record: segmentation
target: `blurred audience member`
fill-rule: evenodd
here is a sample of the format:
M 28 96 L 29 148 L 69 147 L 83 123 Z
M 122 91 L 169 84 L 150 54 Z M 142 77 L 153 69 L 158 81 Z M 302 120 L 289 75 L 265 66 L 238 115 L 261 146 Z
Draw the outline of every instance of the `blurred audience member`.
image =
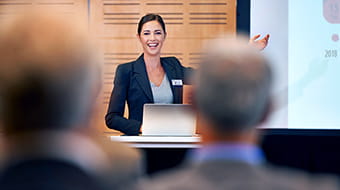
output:
M 180 168 L 156 176 L 149 182 L 142 185 L 143 189 L 184 189 L 188 190 L 227 189 L 245 190 L 250 189 L 274 189 L 307 190 L 315 189 L 330 190 L 339 188 L 336 179 L 324 176 L 312 177 L 302 172 L 274 167 L 267 163 L 261 150 L 258 146 L 259 142 L 259 136 L 255 128 L 263 123 L 269 114 L 271 106 L 270 91 L 270 86 L 273 78 L 269 64 L 259 51 L 248 45 L 241 39 L 224 38 L 214 40 L 207 46 L 205 58 L 203 58 L 201 66 L 196 74 L 193 98 L 194 106 L 199 115 L 201 122 L 202 147 L 189 153 L 187 162 Z
M 92 134 L 88 125 L 95 99 L 99 91 L 100 78 L 99 55 L 95 50 L 86 26 L 81 24 L 79 20 L 68 19 L 58 16 L 51 11 L 36 10 L 16 15 L 1 26 L 0 31 L 0 117 L 3 134 L 4 154 L 1 159 L 0 189 L 49 189 L 95 190 L 106 189 L 125 189 L 136 182 L 140 165 L 138 152 L 118 143 L 108 142 Z

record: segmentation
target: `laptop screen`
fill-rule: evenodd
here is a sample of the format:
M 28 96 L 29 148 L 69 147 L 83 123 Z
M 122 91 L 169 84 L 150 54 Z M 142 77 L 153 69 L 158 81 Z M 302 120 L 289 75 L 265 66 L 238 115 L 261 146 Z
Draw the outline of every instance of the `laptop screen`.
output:
M 195 134 L 196 126 L 196 115 L 192 110 L 191 105 L 181 104 L 145 104 L 144 107 L 143 119 L 142 130 L 142 135 L 145 136 L 192 136 Z

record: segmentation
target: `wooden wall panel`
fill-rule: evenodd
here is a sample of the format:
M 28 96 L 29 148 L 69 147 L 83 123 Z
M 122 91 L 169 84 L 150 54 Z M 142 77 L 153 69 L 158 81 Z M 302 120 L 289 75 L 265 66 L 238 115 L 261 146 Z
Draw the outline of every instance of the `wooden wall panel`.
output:
M 200 50 L 204 41 L 210 39 L 227 32 L 232 33 L 236 32 L 236 0 L 92 0 L 90 4 L 90 11 L 91 27 L 100 40 L 104 51 L 104 56 L 103 89 L 99 100 L 98 115 L 96 123 L 100 131 L 103 131 L 108 134 L 120 134 L 113 130 L 107 129 L 104 122 L 104 118 L 112 89 L 115 70 L 118 64 L 124 63 L 134 60 L 142 53 L 142 49 L 136 37 L 137 24 L 140 18 L 147 13 L 154 13 L 159 14 L 163 17 L 166 24 L 168 35 L 163 47 L 162 56 L 175 56 L 181 61 L 183 65 L 197 67 L 198 62 L 201 55 Z
M 88 14 L 87 15 L 87 11 L 88 1 L 86 0 L 0 0 L 0 9 L 1 13 L 0 15 L 1 17 L 5 17 L 10 14 L 17 13 L 21 11 L 29 9 L 34 7 L 45 8 L 52 8 L 56 10 L 60 13 L 67 15 L 79 15 L 86 19 Z
M 55 12 L 55 13 L 60 15 L 65 16 L 65 19 L 80 18 L 85 20 L 82 21 L 87 22 L 88 20 L 88 0 L 0 0 L 0 22 L 4 23 L 8 20 L 6 18 L 10 17 L 14 14 L 20 14 L 20 12 L 34 8 L 48 9 Z

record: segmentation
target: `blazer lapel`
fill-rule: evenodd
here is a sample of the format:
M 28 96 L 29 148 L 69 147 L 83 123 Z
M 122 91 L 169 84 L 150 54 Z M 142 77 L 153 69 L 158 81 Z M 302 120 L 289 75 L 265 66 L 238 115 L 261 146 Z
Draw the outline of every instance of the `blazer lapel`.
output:
M 173 66 L 169 61 L 171 60 L 167 59 L 161 59 L 161 63 L 166 73 L 169 80 L 170 85 L 173 93 L 174 99 L 174 103 L 182 103 L 182 87 L 174 86 L 172 81 L 175 80 L 180 80 L 182 79 L 178 76 L 177 75 L 176 69 Z
M 143 57 L 143 53 L 136 61 L 134 65 L 134 71 L 136 80 L 140 87 L 143 91 L 147 97 L 151 102 L 154 102 L 151 88 L 147 74 L 145 64 Z

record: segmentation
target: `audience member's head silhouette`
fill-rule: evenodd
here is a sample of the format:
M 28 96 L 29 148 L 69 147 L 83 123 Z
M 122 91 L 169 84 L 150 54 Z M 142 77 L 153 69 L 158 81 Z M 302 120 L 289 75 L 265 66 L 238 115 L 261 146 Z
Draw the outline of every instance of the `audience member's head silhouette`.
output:
M 1 118 L 3 119 L 4 131 L 8 134 L 20 132 L 28 132 L 36 130 L 51 129 L 59 129 L 75 127 L 82 123 L 86 117 L 93 102 L 95 84 L 99 76 L 99 68 L 95 64 L 99 62 L 95 60 L 96 56 L 85 27 L 80 24 L 79 20 L 67 19 L 57 15 L 56 13 L 36 10 L 17 15 L 0 28 L 0 55 L 1 59 L 0 70 Z
M 242 133 L 250 130 L 251 131 L 263 121 L 269 110 L 270 100 L 270 96 L 271 70 L 265 59 L 258 50 L 248 44 L 246 40 L 227 38 L 213 40 L 207 46 L 201 66 L 197 73 L 196 79 L 195 102 L 198 111 L 203 121 L 208 125 L 206 130 L 203 126 L 203 133 L 209 131 L 208 134 L 218 138 L 222 138 L 231 134 Z

